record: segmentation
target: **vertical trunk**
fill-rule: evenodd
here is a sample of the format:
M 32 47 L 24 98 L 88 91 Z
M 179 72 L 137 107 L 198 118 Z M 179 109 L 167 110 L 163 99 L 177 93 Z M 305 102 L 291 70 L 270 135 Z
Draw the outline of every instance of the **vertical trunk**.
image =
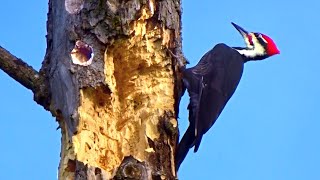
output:
M 181 4 L 180 0 L 99 0 L 95 1 L 83 0 L 50 0 L 47 26 L 48 30 L 46 59 L 41 70 L 49 80 L 51 99 L 50 109 L 54 112 L 61 127 L 62 135 L 61 160 L 59 170 L 59 179 L 175 179 L 174 155 L 178 133 L 177 120 L 180 82 L 176 60 L 168 54 L 168 49 L 177 54 L 181 54 L 181 37 L 180 30 Z M 71 53 L 77 41 L 83 43 L 92 48 L 94 54 L 91 64 L 80 65 L 74 64 L 71 58 Z M 88 53 L 84 53 L 88 59 L 93 56 Z

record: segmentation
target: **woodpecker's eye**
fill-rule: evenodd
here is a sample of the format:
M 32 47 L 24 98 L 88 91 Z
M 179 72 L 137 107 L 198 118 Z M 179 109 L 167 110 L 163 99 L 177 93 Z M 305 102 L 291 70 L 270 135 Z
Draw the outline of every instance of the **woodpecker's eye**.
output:
M 261 34 L 259 33 L 253 33 L 256 38 L 257 36 L 257 38 L 261 36 Z
M 259 38 L 264 41 L 264 43 L 268 44 L 266 43 L 268 43 L 264 38 L 262 34 L 259 34 Z

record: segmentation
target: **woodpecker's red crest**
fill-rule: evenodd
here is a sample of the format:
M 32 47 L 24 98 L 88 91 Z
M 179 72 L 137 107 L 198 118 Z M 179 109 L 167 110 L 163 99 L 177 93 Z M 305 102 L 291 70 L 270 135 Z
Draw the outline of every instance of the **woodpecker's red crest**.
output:
M 271 56 L 273 55 L 280 54 L 280 52 L 277 47 L 275 43 L 269 36 L 262 34 L 261 33 L 261 38 L 266 41 L 267 45 L 266 50 L 267 50 L 267 54 Z

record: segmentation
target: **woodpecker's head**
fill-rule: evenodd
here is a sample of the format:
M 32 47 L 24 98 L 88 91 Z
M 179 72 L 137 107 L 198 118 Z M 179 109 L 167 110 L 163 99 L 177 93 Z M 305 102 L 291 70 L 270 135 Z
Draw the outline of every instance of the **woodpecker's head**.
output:
M 249 59 L 260 60 L 277 54 L 281 54 L 277 47 L 273 40 L 269 37 L 268 36 L 261 33 L 252 32 L 250 33 L 243 29 L 243 28 L 232 22 L 232 25 L 237 29 L 244 39 L 247 47 L 245 48 L 235 48 L 239 53 L 245 56 Z

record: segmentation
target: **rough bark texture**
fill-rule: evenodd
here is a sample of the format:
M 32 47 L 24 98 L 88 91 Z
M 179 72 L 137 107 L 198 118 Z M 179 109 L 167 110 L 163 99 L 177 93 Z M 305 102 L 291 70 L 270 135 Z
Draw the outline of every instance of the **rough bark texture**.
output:
M 0 68 L 4 71 L 10 76 L 20 83 L 28 89 L 32 90 L 33 92 L 37 90 L 38 85 L 36 84 L 40 78 L 38 72 L 24 62 L 20 59 L 11 54 L 0 46 Z
M 181 37 L 180 30 L 181 4 L 180 0 L 98 0 L 94 1 L 86 0 L 50 0 L 47 26 L 48 30 L 47 41 L 47 52 L 41 71 L 49 81 L 50 103 L 50 110 L 58 119 L 62 132 L 61 160 L 59 170 L 59 179 L 175 179 L 174 154 L 178 135 L 177 120 L 180 85 L 177 61 L 168 53 L 168 49 L 177 54 L 181 54 Z M 88 66 L 74 65 L 69 55 L 78 39 L 94 48 L 94 56 L 92 64 Z
M 47 84 L 45 79 L 43 75 L 38 72 L 31 67 L 22 60 L 16 57 L 6 50 L 0 46 L 0 69 L 2 70 L 22 85 L 33 92 L 34 94 L 34 99 L 37 103 L 41 105 L 46 109 L 48 110 L 49 101 L 48 94 Z

